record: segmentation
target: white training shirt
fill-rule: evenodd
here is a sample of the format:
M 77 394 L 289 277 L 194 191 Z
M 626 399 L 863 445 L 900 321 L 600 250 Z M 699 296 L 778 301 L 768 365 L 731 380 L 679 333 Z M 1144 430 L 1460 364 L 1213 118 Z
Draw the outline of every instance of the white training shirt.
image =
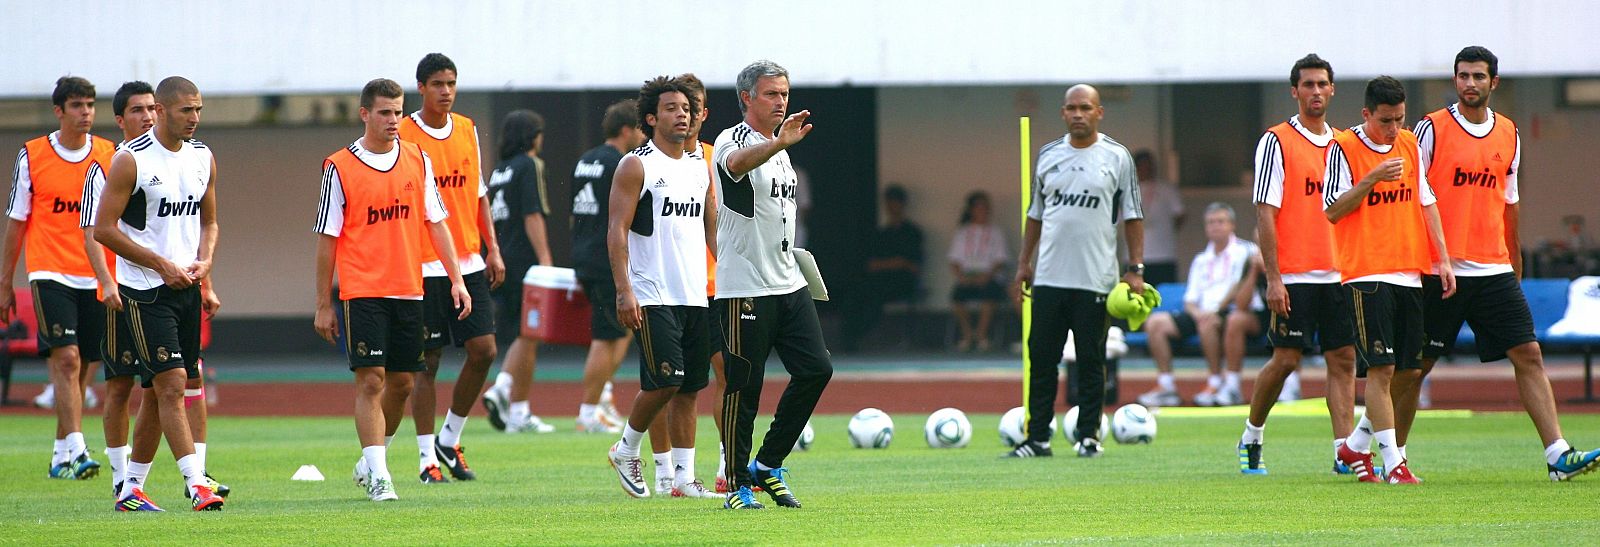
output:
M 1510 264 L 1482 263 L 1463 259 L 1451 258 L 1452 270 L 1457 277 L 1483 277 L 1515 272 Z M 1418 139 L 1420 168 L 1424 173 L 1430 169 L 1433 152 L 1435 148 L 1435 135 L 1432 118 L 1425 116 L 1416 124 L 1414 131 Z M 1484 138 L 1494 129 L 1495 117 L 1492 109 L 1485 108 L 1487 115 L 1486 122 L 1479 124 L 1470 122 L 1458 111 L 1458 104 L 1451 104 L 1448 110 L 1457 123 L 1469 134 L 1478 138 Z M 1522 149 L 1519 132 L 1509 171 L 1504 180 L 1506 185 L 1504 195 L 1505 203 L 1509 205 L 1519 203 L 1518 172 L 1520 168 L 1520 158 Z M 1433 273 L 1437 274 L 1437 269 L 1435 265 Z M 1452 242 L 1446 241 L 1447 248 Z
M 1191 263 L 1183 300 L 1185 304 L 1196 304 L 1201 310 L 1216 311 L 1233 295 L 1229 290 L 1234 288 L 1244 276 L 1252 258 L 1259 253 L 1258 245 L 1231 235 L 1226 245 L 1219 253 L 1209 241 Z M 1257 293 L 1252 296 L 1251 310 L 1262 309 L 1261 296 Z
M 1324 210 L 1331 206 L 1339 197 L 1352 189 L 1355 181 L 1349 167 L 1349 162 L 1337 141 L 1330 142 L 1324 182 Z M 1416 272 L 1399 272 L 1369 275 L 1351 279 L 1346 283 L 1365 282 L 1382 282 L 1400 286 L 1417 288 L 1421 287 L 1421 274 Z M 1423 207 L 1435 205 L 1436 198 L 1426 178 L 1426 170 L 1419 166 L 1417 172 L 1419 190 L 1419 204 Z M 1378 153 L 1387 154 L 1393 145 L 1378 145 L 1367 137 L 1362 126 L 1357 126 L 1350 129 L 1358 136 L 1363 144 Z
M 728 168 L 728 161 L 735 151 L 767 142 L 770 138 L 743 122 L 720 133 L 715 142 L 713 155 L 717 173 L 716 193 L 719 204 L 717 230 L 716 297 L 720 299 L 788 294 L 807 286 L 791 252 L 795 247 L 797 214 L 796 198 L 798 182 L 795 170 L 786 151 L 779 152 L 749 172 L 735 176 Z
M 1258 142 L 1255 153 L 1255 186 L 1253 192 L 1253 202 L 1266 204 L 1282 209 L 1284 169 L 1283 148 L 1274 132 L 1266 131 Z M 1340 282 L 1341 276 L 1336 269 L 1291 273 L 1281 273 L 1283 284 L 1323 284 Z M 1335 133 L 1331 125 L 1325 125 L 1326 132 L 1322 134 L 1313 133 L 1299 121 L 1297 114 L 1287 122 L 1315 146 L 1326 149 L 1333 138 Z M 1279 233 L 1280 240 L 1292 236 Z
M 1177 255 L 1176 234 L 1176 217 L 1183 215 L 1184 209 L 1181 194 L 1175 184 L 1166 181 L 1154 180 L 1140 183 L 1141 201 L 1145 214 L 1144 221 L 1143 258 L 1146 263 L 1176 262 Z
M 970 223 L 960 226 L 953 236 L 947 259 L 965 274 L 990 273 L 995 267 L 1003 264 L 1010 258 L 1004 233 L 1000 228 L 992 224 L 981 224 Z
M 146 248 L 181 267 L 187 267 L 197 259 L 200 236 L 200 204 L 210 182 L 213 153 L 198 140 L 181 140 L 178 152 L 169 150 L 159 142 L 153 129 L 128 142 L 118 154 L 129 154 L 135 161 L 137 169 L 135 185 L 125 210 L 118 222 L 118 228 L 136 244 Z M 164 285 L 161 274 L 118 255 L 116 277 L 119 284 L 143 291 Z
M 317 233 L 333 237 L 340 237 L 345 219 L 345 196 L 340 176 L 335 165 L 330 162 L 324 169 L 318 210 L 320 214 L 314 228 Z M 426 153 L 422 151 L 424 170 L 425 191 L 424 200 L 426 221 L 432 223 L 442 222 L 449 216 L 436 185 L 430 160 Z M 386 172 L 392 170 L 398 162 L 400 146 L 395 145 L 386 153 L 375 153 L 363 147 L 361 138 L 347 148 L 362 162 L 373 169 Z M 389 295 L 384 298 L 407 300 L 421 300 L 423 296 L 411 295 Z
M 660 150 L 652 140 L 624 156 L 637 158 L 644 170 L 644 182 L 640 190 L 638 205 L 628 231 L 629 281 L 639 306 L 708 306 L 705 230 L 704 226 L 705 202 L 710 180 L 704 157 L 698 148 L 675 159 Z
M 14 170 L 11 198 L 7 208 L 7 215 L 14 220 L 25 221 L 31 217 L 32 184 L 27 147 L 23 146 L 19 152 Z M 94 276 L 79 276 L 47 271 L 35 271 L 28 274 L 29 282 L 44 280 L 53 281 L 74 289 L 95 289 L 98 285 Z M 86 137 L 84 146 L 78 149 L 67 149 L 59 142 L 59 130 L 49 134 L 48 139 L 53 151 L 63 160 L 70 163 L 78 163 L 86 160 L 93 147 L 93 135 Z
M 1123 221 L 1143 218 L 1140 192 L 1131 155 L 1123 145 L 1100 133 L 1097 140 L 1087 148 L 1075 148 L 1065 136 L 1042 147 L 1037 160 L 1031 202 L 1026 217 L 1042 223 L 1033 285 L 1084 290 L 1107 295 L 1119 280 L 1116 226 Z
M 440 128 L 434 128 L 423 122 L 420 110 L 411 113 L 411 118 L 424 133 L 438 140 L 448 139 L 452 134 L 454 116 L 446 116 L 446 124 Z M 487 266 L 481 254 L 475 250 L 458 257 L 458 269 L 462 275 L 483 271 Z M 483 168 L 480 140 L 475 131 L 472 137 L 479 166 L 478 199 L 487 196 L 489 188 L 482 178 Z M 444 277 L 448 275 L 439 259 L 422 264 L 423 277 Z M 431 166 L 430 162 L 428 179 L 432 181 Z M 455 237 L 460 237 L 460 234 L 451 234 Z M 489 225 L 488 230 L 492 231 L 493 227 Z

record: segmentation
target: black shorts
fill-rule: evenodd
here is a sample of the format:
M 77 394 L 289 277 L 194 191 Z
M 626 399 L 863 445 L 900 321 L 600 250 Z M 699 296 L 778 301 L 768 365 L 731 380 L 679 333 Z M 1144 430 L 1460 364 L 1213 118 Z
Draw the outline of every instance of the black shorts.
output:
M 620 324 L 616 308 L 616 296 L 614 283 L 611 279 L 589 278 L 579 278 L 580 285 L 591 306 L 591 338 L 595 340 L 615 340 L 627 336 L 628 330 Z
M 1354 282 L 1345 284 L 1350 295 L 1355 323 L 1358 377 L 1366 377 L 1366 370 L 1372 367 L 1393 366 L 1398 370 L 1421 369 L 1421 352 L 1424 344 L 1422 289 L 1379 282 Z
M 132 335 L 126 320 L 126 314 L 107 308 L 103 310 L 106 318 L 107 331 L 103 339 L 101 352 L 105 359 L 103 370 L 105 380 L 123 377 L 135 377 L 141 372 L 141 365 L 137 357 L 136 350 L 132 344 Z
M 33 295 L 38 331 L 37 339 L 39 355 L 43 357 L 48 356 L 51 348 L 77 345 L 82 362 L 101 361 L 101 338 L 105 335 L 104 308 L 97 298 L 95 289 L 75 289 L 50 279 L 29 282 Z
M 472 311 L 465 319 L 456 319 L 459 314 L 451 297 L 449 277 L 425 277 L 423 305 L 424 349 L 429 350 L 440 349 L 453 342 L 456 347 L 461 347 L 470 339 L 495 333 L 495 314 L 486 272 L 480 271 L 463 275 L 463 281 L 471 299 Z
M 645 306 L 641 308 L 642 322 L 639 331 L 639 358 L 641 390 L 650 391 L 676 386 L 680 393 L 692 393 L 704 388 L 708 383 L 711 348 L 710 343 L 711 317 L 708 308 L 689 306 Z
M 967 302 L 997 302 L 1005 300 L 1007 296 L 1003 287 L 997 282 L 992 279 L 982 284 L 976 285 L 958 285 L 953 288 L 951 297 L 954 302 L 962 303 Z
M 1353 344 L 1355 339 L 1353 321 L 1353 315 L 1347 290 L 1337 283 L 1295 283 L 1286 285 L 1291 310 L 1288 316 L 1269 313 L 1267 335 L 1269 346 L 1307 351 L 1319 346 L 1324 351 L 1329 351 Z
M 507 266 L 507 279 L 497 288 L 491 288 L 496 340 L 501 345 L 509 344 L 521 335 L 522 320 L 523 288 L 522 280 L 528 267 Z
M 344 335 L 345 349 L 351 371 L 360 367 L 381 366 L 392 372 L 419 372 L 425 369 L 421 357 L 423 349 L 423 301 L 387 298 L 358 298 L 342 302 L 344 310 Z
M 127 327 L 125 333 L 129 336 L 127 345 L 118 340 L 118 347 L 131 347 L 134 360 L 142 378 L 141 386 L 148 388 L 153 386 L 153 378 L 162 372 L 183 367 L 187 378 L 198 378 L 199 371 L 202 312 L 202 302 L 199 286 L 176 290 L 166 286 L 142 290 L 119 286 L 125 310 L 116 317 Z
M 1518 280 L 1512 272 L 1497 275 L 1476 277 L 1457 276 L 1457 292 L 1449 299 L 1442 298 L 1442 286 L 1438 276 L 1425 276 L 1423 280 L 1423 296 L 1427 343 L 1422 354 L 1426 359 L 1450 355 L 1464 321 L 1472 328 L 1479 357 L 1483 363 L 1503 359 L 1511 348 L 1536 340 L 1531 312 Z

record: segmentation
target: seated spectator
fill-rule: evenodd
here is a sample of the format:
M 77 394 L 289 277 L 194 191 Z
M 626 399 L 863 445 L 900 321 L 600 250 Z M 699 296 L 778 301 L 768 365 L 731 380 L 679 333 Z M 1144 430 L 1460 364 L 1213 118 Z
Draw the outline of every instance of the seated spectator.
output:
M 898 185 L 890 185 L 884 192 L 883 206 L 885 222 L 868 241 L 867 263 L 860 298 L 855 299 L 857 308 L 845 318 L 844 347 L 848 350 L 858 349 L 860 339 L 868 334 L 879 320 L 884 304 L 890 302 L 914 302 L 921 284 L 920 279 L 923 256 L 923 234 L 918 226 L 906 218 L 907 194 L 904 188 Z
M 1182 339 L 1198 333 L 1210 374 L 1206 388 L 1195 396 L 1194 403 L 1200 406 L 1224 406 L 1243 403 L 1239 373 L 1241 369 L 1247 337 L 1259 333 L 1260 323 L 1257 314 L 1264 308 L 1256 290 L 1255 278 L 1258 274 L 1259 250 L 1254 244 L 1235 236 L 1235 211 L 1226 204 L 1215 201 L 1207 207 L 1204 220 L 1208 244 L 1191 263 L 1181 313 L 1160 312 L 1153 314 L 1146 323 L 1149 350 L 1158 367 L 1158 388 L 1139 397 L 1145 406 L 1174 406 L 1182 403 L 1172 375 L 1172 338 Z M 1229 367 L 1225 376 L 1221 372 L 1220 360 L 1225 356 Z
M 1143 277 L 1146 283 L 1155 285 L 1178 281 L 1177 275 L 1176 232 L 1183 223 L 1185 214 L 1182 198 L 1176 184 L 1157 178 L 1155 156 L 1148 150 L 1139 150 L 1134 157 L 1144 215 L 1144 263 L 1146 268 Z
M 1002 231 L 990 222 L 991 205 L 989 196 L 980 190 L 969 194 L 947 256 L 955 283 L 952 295 L 952 309 L 961 337 L 955 349 L 963 352 L 973 349 L 981 352 L 990 350 L 989 330 L 997 303 L 1008 298 L 1000 281 L 1000 270 L 1009 258 L 1006 240 Z M 972 305 L 977 307 L 976 322 L 972 316 Z

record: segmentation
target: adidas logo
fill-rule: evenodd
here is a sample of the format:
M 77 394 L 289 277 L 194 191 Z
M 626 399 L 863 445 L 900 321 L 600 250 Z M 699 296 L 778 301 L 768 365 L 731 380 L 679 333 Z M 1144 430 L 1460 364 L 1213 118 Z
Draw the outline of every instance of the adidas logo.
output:
M 599 211 L 598 205 L 592 183 L 586 183 L 580 190 L 573 200 L 573 214 L 590 215 L 598 215 Z
M 1497 152 L 1493 155 L 1493 161 L 1501 161 L 1502 159 L 1501 155 Z
M 668 185 L 667 181 L 661 178 L 657 178 L 659 179 L 653 185 L 654 188 L 659 188 L 664 187 Z
M 161 185 L 162 183 L 158 176 L 152 175 L 146 186 L 152 186 Z

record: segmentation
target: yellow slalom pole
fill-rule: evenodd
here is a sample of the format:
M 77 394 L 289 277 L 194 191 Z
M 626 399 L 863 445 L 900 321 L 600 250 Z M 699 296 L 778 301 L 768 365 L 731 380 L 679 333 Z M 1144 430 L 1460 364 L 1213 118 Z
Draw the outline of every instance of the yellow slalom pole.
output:
M 1021 232 L 1021 238 L 1025 237 L 1028 211 L 1031 199 L 1031 164 L 1030 117 L 1024 116 L 1019 118 L 1020 157 Z M 1022 311 L 1022 370 L 1024 420 L 1022 431 L 1025 438 L 1028 430 L 1027 424 L 1031 417 L 1028 403 L 1030 396 L 1030 355 L 1028 344 L 1031 328 L 1031 297 L 1024 296 L 1021 303 Z

